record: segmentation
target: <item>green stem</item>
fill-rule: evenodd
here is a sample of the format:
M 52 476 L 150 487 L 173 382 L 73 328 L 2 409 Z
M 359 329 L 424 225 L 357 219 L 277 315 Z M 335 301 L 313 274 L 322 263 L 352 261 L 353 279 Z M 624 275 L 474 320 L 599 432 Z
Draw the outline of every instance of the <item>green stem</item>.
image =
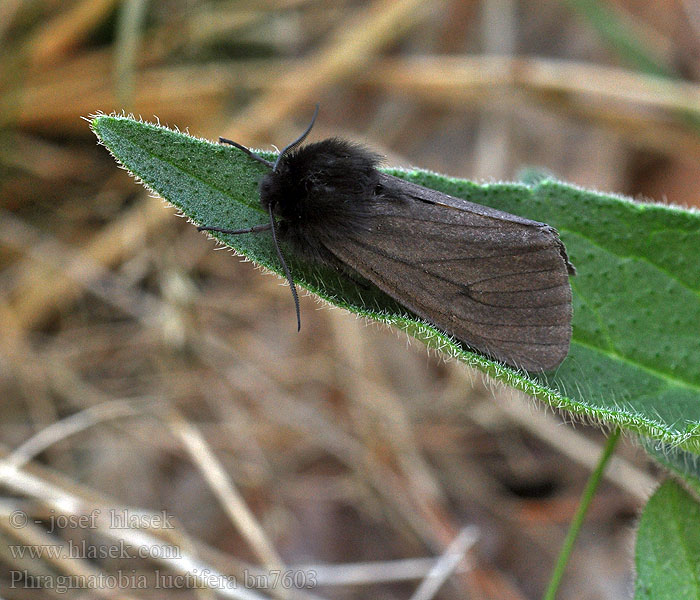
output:
M 580 531 L 587 512 L 597 489 L 600 483 L 605 469 L 619 440 L 621 432 L 620 428 L 616 428 L 608 439 L 597 466 L 590 476 L 582 496 L 581 501 L 572 521 L 565 540 L 559 554 L 544 600 L 554 600 L 560 584 L 574 545 Z

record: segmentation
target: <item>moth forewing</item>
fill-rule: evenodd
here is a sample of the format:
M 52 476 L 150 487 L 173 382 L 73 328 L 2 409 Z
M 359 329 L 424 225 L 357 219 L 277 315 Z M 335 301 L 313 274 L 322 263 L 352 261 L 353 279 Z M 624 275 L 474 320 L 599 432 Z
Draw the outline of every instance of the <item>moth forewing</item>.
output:
M 392 176 L 380 174 L 381 195 L 376 200 L 371 225 L 328 237 L 323 243 L 337 259 L 359 273 L 415 314 L 450 334 L 468 346 L 514 366 L 532 371 L 549 370 L 559 365 L 568 353 L 571 335 L 571 290 L 568 278 L 571 267 L 556 231 L 547 225 L 446 195 Z

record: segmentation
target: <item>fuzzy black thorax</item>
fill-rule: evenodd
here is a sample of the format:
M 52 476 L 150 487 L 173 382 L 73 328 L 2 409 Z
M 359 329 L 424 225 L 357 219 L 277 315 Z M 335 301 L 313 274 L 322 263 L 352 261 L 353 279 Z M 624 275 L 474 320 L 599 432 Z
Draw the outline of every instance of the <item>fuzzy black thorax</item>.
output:
M 331 138 L 323 141 L 306 145 L 283 156 L 275 170 L 264 176 L 260 185 L 260 196 L 262 207 L 268 210 L 271 205 L 275 217 L 279 219 L 279 230 L 281 237 L 292 243 L 304 240 L 313 246 L 322 232 L 352 229 L 369 217 L 379 182 L 379 174 L 376 167 L 380 160 L 378 156 L 361 146 L 338 138 Z

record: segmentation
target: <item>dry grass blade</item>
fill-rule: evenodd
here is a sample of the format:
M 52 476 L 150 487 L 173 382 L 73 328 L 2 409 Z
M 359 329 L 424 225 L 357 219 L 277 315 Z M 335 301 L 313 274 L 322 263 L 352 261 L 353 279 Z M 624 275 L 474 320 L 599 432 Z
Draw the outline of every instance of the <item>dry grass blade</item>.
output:
M 32 290 L 38 287 L 37 280 L 65 278 L 65 285 L 70 284 L 70 290 L 75 300 L 80 292 L 89 292 L 148 327 L 161 328 L 172 309 L 154 294 L 134 289 L 118 274 L 108 269 L 107 265 L 92 258 L 89 253 L 68 246 L 40 232 L 11 214 L 0 209 L 0 244 L 22 251 L 25 255 L 25 260 L 6 270 L 5 275 L 17 274 L 16 281 L 12 289 L 6 288 L 0 292 L 0 298 L 13 295 L 20 298 L 20 306 L 32 296 Z M 62 284 L 53 292 L 60 295 L 53 299 L 46 298 L 43 310 L 47 311 L 71 299 L 60 297 Z M 31 325 L 41 322 L 43 316 L 41 312 L 34 316 Z M 19 316 L 17 325 L 28 327 Z M 16 313 L 24 314 L 20 307 L 13 307 Z M 37 274 L 43 270 L 41 279 Z
M 81 589 L 87 589 L 96 596 L 102 598 L 125 600 L 134 600 L 138 597 L 123 591 L 99 583 L 107 580 L 108 576 L 106 572 L 94 567 L 91 561 L 84 558 L 76 558 L 72 556 L 70 546 L 66 543 L 59 543 L 55 537 L 46 533 L 44 529 L 32 523 L 19 527 L 13 523 L 16 516 L 25 514 L 16 506 L 6 503 L 0 510 L 0 529 L 12 539 L 15 548 L 48 549 L 52 552 L 45 552 L 41 558 L 59 571 L 69 576 L 71 580 L 71 587 Z M 49 581 L 55 576 L 50 573 L 46 573 L 40 576 L 29 574 L 25 576 L 22 566 L 27 566 L 13 556 L 13 566 L 20 567 L 19 574 L 28 578 L 24 584 L 28 587 L 45 587 L 39 583 L 33 585 L 32 582 Z M 11 571 L 13 577 L 19 571 Z
M 67 305 L 82 295 L 84 289 L 75 285 L 74 279 L 68 275 L 71 271 L 92 273 L 97 274 L 94 266 L 106 267 L 112 265 L 130 255 L 144 238 L 171 217 L 171 211 L 166 210 L 161 200 L 148 197 L 144 201 L 139 203 L 125 214 L 117 221 L 112 222 L 94 236 L 87 246 L 71 257 L 63 272 L 48 272 L 43 265 L 34 264 L 24 273 L 23 282 L 16 290 L 18 300 L 13 307 L 19 326 L 24 329 L 28 329 L 41 322 L 50 311 Z
M 342 587 L 347 586 L 361 586 L 404 581 L 413 581 L 427 576 L 435 567 L 437 560 L 433 558 L 414 558 L 371 562 L 335 564 L 315 564 L 295 565 L 294 568 L 304 571 L 313 571 L 320 586 Z M 457 571 L 461 571 L 458 566 Z
M 37 67 L 58 62 L 63 58 L 68 51 L 77 46 L 90 34 L 95 26 L 104 20 L 108 12 L 117 4 L 117 0 L 81 0 L 42 26 L 30 42 L 29 46 L 31 63 Z
M 344 315 L 334 312 L 332 321 L 340 367 L 338 372 L 349 397 L 356 405 L 358 439 L 371 439 L 378 429 L 385 436 L 400 474 L 397 478 L 405 488 L 417 511 L 417 517 L 425 519 L 425 528 L 434 532 L 434 536 L 443 545 L 448 544 L 456 529 L 456 524 L 445 519 L 449 512 L 445 508 L 446 493 L 441 488 L 438 477 L 420 451 L 410 420 L 399 398 L 394 395 L 390 387 L 381 381 L 382 374 L 378 373 L 369 359 L 371 352 L 360 330 L 349 325 L 353 322 Z M 378 461 L 389 462 L 389 457 L 376 457 Z
M 303 103 L 313 104 L 324 88 L 359 72 L 364 65 L 375 57 L 376 52 L 385 45 L 402 35 L 409 27 L 417 23 L 427 12 L 427 4 L 420 0 L 376 0 L 371 6 L 358 9 L 355 15 L 343 20 L 322 47 L 292 70 L 283 75 L 281 87 L 286 90 L 283 95 L 274 90 L 263 94 L 229 124 L 224 130 L 237 139 L 252 140 L 261 134 L 268 135 L 282 119 Z
M 534 411 L 526 398 L 519 394 L 502 395 L 506 406 L 503 412 L 506 418 L 514 421 L 532 434 L 558 450 L 562 454 L 590 469 L 594 469 L 601 451 L 601 447 L 583 435 L 562 427 L 561 420 L 552 415 Z M 633 465 L 623 458 L 613 455 L 604 476 L 609 482 L 642 501 L 646 499 L 657 484 L 656 479 Z
M 266 596 L 237 585 L 225 585 L 224 582 L 231 582 L 230 578 L 192 555 L 183 552 L 171 557 L 162 557 L 162 540 L 144 530 L 128 528 L 113 528 L 105 511 L 96 521 L 97 530 L 106 537 L 129 544 L 142 555 L 151 557 L 161 564 L 184 576 L 190 577 L 202 587 L 207 588 L 212 587 L 212 583 L 219 582 L 215 588 L 221 596 L 238 600 L 265 600 Z M 90 511 L 95 506 L 88 506 L 80 499 L 60 487 L 17 469 L 5 460 L 0 460 L 0 479 L 6 487 L 16 493 L 36 499 L 60 514 L 80 515 Z M 44 539 L 41 544 L 46 544 Z
M 263 563 L 271 570 L 280 570 L 284 568 L 284 562 L 277 552 L 234 484 L 215 456 L 212 450 L 197 428 L 187 421 L 173 409 L 168 413 L 168 423 L 172 431 L 182 441 L 190 456 L 203 474 L 212 490 L 233 523 L 247 541 Z
M 436 595 L 440 588 L 458 566 L 463 559 L 467 552 L 477 540 L 478 534 L 476 527 L 471 526 L 462 529 L 421 583 L 420 585 L 411 597 L 411 600 L 430 600 Z
M 519 90 L 557 110 L 583 117 L 613 129 L 637 145 L 684 158 L 689 154 L 700 157 L 700 138 L 681 121 L 684 114 L 700 115 L 700 85 L 649 76 L 626 70 L 568 61 L 519 57 L 481 56 L 472 57 L 444 57 L 430 56 L 408 59 L 387 59 L 378 63 L 368 76 L 368 83 L 386 89 L 398 90 L 433 103 L 455 105 L 490 103 L 494 89 Z
M 6 459 L 9 464 L 19 469 L 35 458 L 39 454 L 55 443 L 104 421 L 135 416 L 142 412 L 143 406 L 139 407 L 132 401 L 111 401 L 91 407 L 49 425 L 16 448 Z

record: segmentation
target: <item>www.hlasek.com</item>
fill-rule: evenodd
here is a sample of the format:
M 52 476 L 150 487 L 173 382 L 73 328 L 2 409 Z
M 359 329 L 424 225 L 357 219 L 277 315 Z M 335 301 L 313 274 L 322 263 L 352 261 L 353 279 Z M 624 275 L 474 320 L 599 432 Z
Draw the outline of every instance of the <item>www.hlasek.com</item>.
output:
M 44 559 L 48 560 L 71 559 L 87 559 L 91 560 L 102 559 L 175 559 L 182 558 L 181 548 L 177 545 L 167 544 L 155 544 L 147 546 L 134 546 L 122 539 L 112 544 L 92 544 L 83 540 L 76 542 L 69 540 L 63 544 L 13 544 L 9 545 L 10 554 L 15 559 Z

